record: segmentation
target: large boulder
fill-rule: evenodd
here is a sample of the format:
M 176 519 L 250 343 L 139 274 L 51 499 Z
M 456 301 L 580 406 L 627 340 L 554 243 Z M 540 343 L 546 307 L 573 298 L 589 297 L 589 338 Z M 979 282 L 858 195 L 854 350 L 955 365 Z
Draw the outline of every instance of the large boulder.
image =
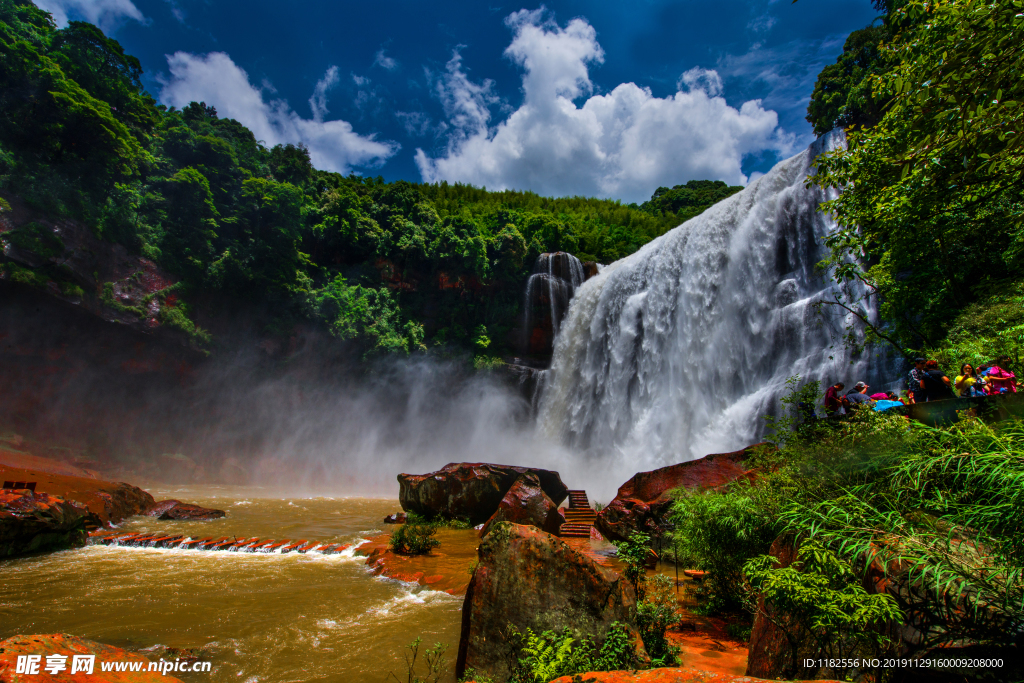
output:
M 557 537 L 529 526 L 498 522 L 478 546 L 478 562 L 469 584 L 463 606 L 462 626 L 456 670 L 460 678 L 468 668 L 498 680 L 506 680 L 509 674 L 505 657 L 508 647 L 503 634 L 510 624 L 522 632 L 531 627 L 535 632 L 571 628 L 601 644 L 613 622 L 621 622 L 632 631 L 636 599 L 632 586 L 616 572 L 601 566 Z
M 16 635 L 0 642 L 0 681 L 11 683 L 29 683 L 33 681 L 45 681 L 53 683 L 78 683 L 86 681 L 100 683 L 182 683 L 179 679 L 163 674 L 159 671 L 149 671 L 150 660 L 141 655 L 118 648 L 67 634 L 49 634 L 45 635 Z M 141 672 L 105 672 L 101 670 L 101 663 L 114 662 L 141 663 Z M 26 673 L 17 673 L 17 665 L 19 656 L 39 656 L 37 671 Z M 92 669 L 79 669 L 72 675 L 76 657 L 92 657 Z M 48 657 L 57 656 L 54 663 L 63 665 L 63 670 L 47 669 Z M 78 667 L 89 662 L 79 660 Z M 170 666 L 174 661 L 167 661 Z
M 66 501 L 62 497 L 22 490 L 0 490 L 0 557 L 5 557 L 41 551 L 66 549 L 85 545 L 87 536 L 85 526 L 88 510 L 72 501 Z
M 527 474 L 520 477 L 503 497 L 496 512 L 491 516 L 480 533 L 481 537 L 486 536 L 496 523 L 501 521 L 534 526 L 549 533 L 557 535 L 565 521 L 557 506 L 542 489 L 538 477 L 533 474 Z
M 747 467 L 745 462 L 752 449 L 757 448 L 759 444 L 733 453 L 708 455 L 698 459 L 645 472 L 639 472 L 619 488 L 616 497 L 598 513 L 595 525 L 600 533 L 607 539 L 613 541 L 627 540 L 632 533 L 639 531 L 655 536 L 660 535 L 667 527 L 666 518 L 672 503 L 671 490 L 681 487 L 691 489 L 715 488 L 741 479 L 753 477 L 753 472 Z
M 208 520 L 221 518 L 225 516 L 225 511 L 217 509 L 209 509 L 171 499 L 158 502 L 143 513 L 148 516 L 155 517 L 160 520 Z
M 404 510 L 430 518 L 438 516 L 467 519 L 474 525 L 486 522 L 496 511 L 505 495 L 520 476 L 531 473 L 536 476 L 544 493 L 557 505 L 567 497 L 568 491 L 557 472 L 541 469 L 481 463 L 452 463 L 435 472 L 423 475 L 399 474 L 400 502 Z

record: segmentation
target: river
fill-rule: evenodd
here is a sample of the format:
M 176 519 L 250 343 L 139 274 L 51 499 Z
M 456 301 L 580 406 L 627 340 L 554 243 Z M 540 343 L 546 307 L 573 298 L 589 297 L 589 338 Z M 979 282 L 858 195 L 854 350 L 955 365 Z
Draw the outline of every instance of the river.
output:
M 448 661 L 454 662 L 459 635 L 462 598 L 389 579 L 372 576 L 363 557 L 353 555 L 269 554 L 96 546 L 49 554 L 0 561 L 0 640 L 14 635 L 65 632 L 145 654 L 154 660 L 166 655 L 166 648 L 201 648 L 200 659 L 212 661 L 212 673 L 176 674 L 186 681 L 229 682 L 341 681 L 382 683 L 391 671 L 405 680 L 404 647 L 419 636 L 428 645 L 438 642 L 449 644 Z M 228 516 L 215 521 L 169 522 L 134 516 L 119 527 L 131 531 L 159 530 L 201 537 L 232 536 L 353 543 L 382 532 L 382 517 L 401 508 L 395 499 L 345 497 L 276 498 L 266 488 L 191 486 L 149 489 L 158 500 L 172 498 L 225 510 Z

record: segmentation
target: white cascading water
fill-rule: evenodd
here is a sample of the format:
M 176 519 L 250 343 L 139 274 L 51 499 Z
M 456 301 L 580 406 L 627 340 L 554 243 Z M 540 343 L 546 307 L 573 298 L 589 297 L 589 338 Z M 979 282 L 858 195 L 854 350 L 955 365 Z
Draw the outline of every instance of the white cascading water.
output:
M 573 255 L 566 252 L 540 253 L 535 266 L 534 271 L 527 281 L 525 306 L 526 330 L 533 329 L 536 302 L 540 299 L 546 299 L 548 310 L 544 313 L 549 316 L 553 333 L 556 338 L 574 293 L 584 281 L 585 274 L 581 261 Z
M 556 341 L 552 367 L 543 384 L 538 419 L 541 430 L 583 453 L 620 454 L 616 461 L 636 472 L 715 453 L 735 450 L 755 442 L 763 433 L 763 415 L 776 411 L 788 377 L 795 375 L 827 384 L 873 379 L 867 352 L 854 359 L 838 338 L 855 320 L 838 307 L 813 305 L 831 294 L 832 285 L 814 267 L 826 255 L 821 238 L 836 225 L 818 207 L 828 196 L 819 188 L 805 186 L 815 156 L 845 143 L 842 133 L 832 133 L 792 158 L 782 162 L 743 190 L 604 269 L 578 289 Z M 874 302 L 863 313 L 874 318 Z

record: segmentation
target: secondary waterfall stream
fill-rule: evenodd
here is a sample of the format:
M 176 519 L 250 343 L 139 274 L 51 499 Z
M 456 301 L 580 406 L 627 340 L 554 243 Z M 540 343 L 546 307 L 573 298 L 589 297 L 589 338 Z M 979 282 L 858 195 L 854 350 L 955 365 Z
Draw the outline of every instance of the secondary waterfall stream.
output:
M 576 449 L 595 455 L 615 454 L 616 463 L 634 471 L 744 447 L 762 436 L 763 415 L 774 410 L 790 376 L 827 383 L 874 378 L 867 354 L 854 358 L 839 338 L 856 320 L 836 306 L 814 306 L 836 286 L 814 268 L 825 255 L 822 239 L 835 225 L 818 207 L 830 195 L 805 183 L 816 155 L 845 143 L 841 133 L 832 133 L 779 165 L 741 191 L 606 268 L 579 288 L 555 344 L 553 364 L 543 388 L 538 419 L 541 430 Z M 863 314 L 874 316 L 874 302 L 868 302 Z

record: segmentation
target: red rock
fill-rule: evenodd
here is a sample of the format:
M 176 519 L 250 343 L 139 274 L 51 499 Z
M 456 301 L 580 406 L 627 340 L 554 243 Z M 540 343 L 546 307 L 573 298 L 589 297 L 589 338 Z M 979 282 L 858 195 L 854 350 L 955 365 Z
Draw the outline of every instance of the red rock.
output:
M 0 642 L 0 681 L 7 683 L 30 683 L 34 681 L 45 681 L 52 683 L 180 683 L 179 679 L 153 671 L 147 671 L 150 660 L 141 655 L 129 652 L 122 649 L 66 634 L 46 635 L 17 635 Z M 41 655 L 39 672 L 35 674 L 16 674 L 18 657 L 24 655 Z M 142 662 L 142 672 L 102 672 L 100 662 Z M 95 657 L 92 675 L 81 672 L 71 674 L 74 655 L 91 655 Z M 53 674 L 46 672 L 47 656 L 63 655 L 66 669 Z
M 537 632 L 571 627 L 600 644 L 612 623 L 618 620 L 632 630 L 636 604 L 634 589 L 619 574 L 598 564 L 558 538 L 531 526 L 499 522 L 479 544 L 478 561 L 469 584 L 463 606 L 461 634 L 455 674 L 460 677 L 470 667 L 494 679 L 505 680 L 509 674 L 504 656 L 506 648 L 502 633 L 510 624 L 522 631 L 529 627 Z
M 681 487 L 692 489 L 717 487 L 745 478 L 753 478 L 753 473 L 743 464 L 751 450 L 758 446 L 751 446 L 741 451 L 725 454 L 713 454 L 694 460 L 661 468 L 653 471 L 638 473 L 620 487 L 615 498 L 597 514 L 595 525 L 605 538 L 612 541 L 625 541 L 633 532 L 640 531 L 656 537 L 665 531 L 665 518 L 672 504 L 671 490 Z
M 143 512 L 144 515 L 154 517 L 158 517 L 171 508 L 181 503 L 180 501 L 171 499 L 157 502 L 151 507 Z
M 146 510 L 144 514 L 163 520 L 208 520 L 221 518 L 225 516 L 225 511 L 216 509 L 209 509 L 175 500 L 165 500 L 155 504 L 150 508 Z
M 73 501 L 67 501 L 60 497 L 42 493 L 34 493 L 26 489 L 0 491 L 0 557 L 5 557 L 41 551 L 66 549 L 85 545 L 87 538 L 85 527 L 88 510 Z
M 565 520 L 556 506 L 541 488 L 538 478 L 532 474 L 527 474 L 520 477 L 504 496 L 497 510 L 486 523 L 480 533 L 481 537 L 485 536 L 496 522 L 503 521 L 531 525 L 556 536 Z
M 555 679 L 549 683 L 769 683 L 766 679 L 704 671 L 691 668 L 660 668 L 641 671 L 590 672 Z M 825 683 L 839 683 L 833 681 Z
M 565 499 L 569 492 L 557 472 L 541 469 L 481 463 L 451 463 L 438 471 L 423 475 L 399 474 L 400 502 L 404 510 L 430 518 L 437 516 L 467 519 L 474 525 L 485 522 L 494 514 L 505 495 L 519 477 L 527 473 L 536 475 L 544 492 L 556 505 Z

